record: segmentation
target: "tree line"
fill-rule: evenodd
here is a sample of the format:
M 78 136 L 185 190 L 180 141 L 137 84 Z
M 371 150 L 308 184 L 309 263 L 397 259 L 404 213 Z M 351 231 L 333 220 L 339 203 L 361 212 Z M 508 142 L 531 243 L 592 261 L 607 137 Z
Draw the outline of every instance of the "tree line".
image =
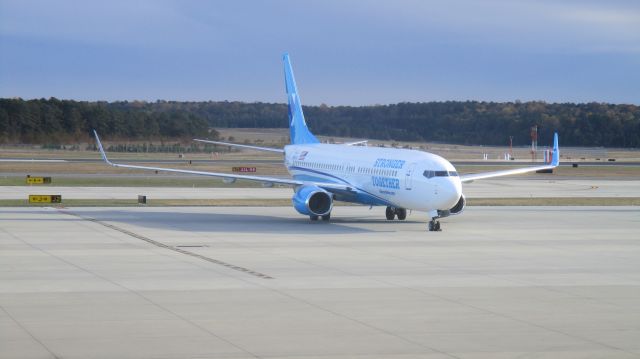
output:
M 95 129 L 102 135 L 110 138 L 125 139 L 176 139 L 197 136 L 207 136 L 209 127 L 205 119 L 191 112 L 168 109 L 158 109 L 145 103 L 129 102 L 91 102 L 51 99 L 32 100 L 12 99 L 0 99 L 0 143 L 47 143 L 83 141 L 92 137 L 91 130 Z
M 463 144 L 504 145 L 512 135 L 516 146 L 530 142 L 529 132 L 532 126 L 537 125 L 541 144 L 550 141 L 553 132 L 558 131 L 564 146 L 640 147 L 640 106 L 627 104 L 583 103 L 508 102 L 504 103 L 471 101 L 447 101 L 445 102 L 405 103 L 369 106 L 305 106 L 304 111 L 308 125 L 313 132 L 319 135 L 404 141 L 427 141 Z M 0 99 L 0 143 L 41 143 L 54 141 L 77 141 L 89 138 L 90 130 L 94 128 L 109 138 L 136 139 L 166 138 L 171 139 L 204 136 L 215 138 L 218 134 L 210 129 L 215 127 L 264 128 L 288 127 L 286 104 L 230 102 L 226 101 L 190 102 L 163 101 L 149 102 L 85 102 L 51 98 L 34 100 Z

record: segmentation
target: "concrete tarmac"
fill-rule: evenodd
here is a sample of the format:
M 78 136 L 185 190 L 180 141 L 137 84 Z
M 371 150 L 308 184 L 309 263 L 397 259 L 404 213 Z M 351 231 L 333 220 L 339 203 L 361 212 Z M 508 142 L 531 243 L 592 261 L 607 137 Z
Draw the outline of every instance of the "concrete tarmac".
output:
M 640 358 L 640 210 L 636 207 L 469 207 L 463 215 L 442 220 L 444 232 L 425 232 L 425 215 L 414 212 L 404 222 L 384 220 L 384 208 L 337 207 L 330 222 L 311 222 L 288 207 L 200 207 L 128 208 L 0 208 L 0 358 L 497 358 L 533 357 L 546 358 Z

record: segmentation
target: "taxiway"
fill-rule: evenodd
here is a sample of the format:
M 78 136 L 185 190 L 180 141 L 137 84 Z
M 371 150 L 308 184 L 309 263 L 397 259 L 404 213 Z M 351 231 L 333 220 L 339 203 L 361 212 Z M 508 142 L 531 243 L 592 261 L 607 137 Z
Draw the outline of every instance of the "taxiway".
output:
M 177 187 L 77 187 L 51 186 L 0 186 L 0 199 L 27 199 L 29 194 L 61 194 L 63 199 L 133 199 L 140 195 L 146 195 L 152 199 L 290 199 L 293 193 L 291 188 L 251 188 L 231 187 L 222 185 L 222 187 L 212 188 L 195 187 L 191 188 Z M 640 197 L 640 180 L 619 180 L 597 179 L 584 180 L 576 179 L 563 180 L 517 179 L 509 178 L 484 180 L 463 185 L 463 191 L 468 198 L 513 198 L 548 197 Z M 220 183 L 219 179 L 211 179 Z

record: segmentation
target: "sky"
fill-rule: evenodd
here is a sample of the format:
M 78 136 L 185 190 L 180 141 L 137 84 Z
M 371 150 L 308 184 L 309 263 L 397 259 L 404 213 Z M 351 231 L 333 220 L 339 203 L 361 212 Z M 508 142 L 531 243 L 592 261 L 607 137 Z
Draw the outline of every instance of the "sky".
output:
M 117 0 L 0 0 L 0 97 L 49 98 L 84 100 L 141 100 L 285 102 L 282 53 L 290 53 L 301 99 L 307 105 L 364 105 L 432 101 L 465 100 L 491 101 L 602 102 L 640 104 L 640 1 L 512 0 L 321 0 L 221 1 Z

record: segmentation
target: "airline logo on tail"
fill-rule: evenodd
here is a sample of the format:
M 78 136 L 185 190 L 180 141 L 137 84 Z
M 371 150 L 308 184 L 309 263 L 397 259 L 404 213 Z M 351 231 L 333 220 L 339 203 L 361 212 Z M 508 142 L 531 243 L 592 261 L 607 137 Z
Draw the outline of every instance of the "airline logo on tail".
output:
M 298 101 L 297 100 L 297 95 L 295 94 L 290 94 L 288 97 L 288 113 L 290 121 L 290 127 L 294 127 L 295 126 L 294 119 L 294 112 L 293 107 L 294 109 L 297 105 Z M 302 118 L 303 123 L 306 125 L 306 121 Z

